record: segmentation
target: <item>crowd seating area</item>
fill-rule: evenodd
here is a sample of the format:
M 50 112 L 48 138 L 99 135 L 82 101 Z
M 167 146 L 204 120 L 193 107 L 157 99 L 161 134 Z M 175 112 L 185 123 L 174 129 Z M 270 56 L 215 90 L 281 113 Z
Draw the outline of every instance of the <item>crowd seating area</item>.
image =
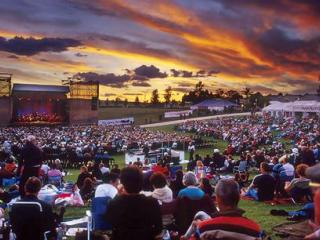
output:
M 281 216 L 298 223 L 309 220 L 313 223 L 308 231 L 300 231 L 300 239 L 306 235 L 311 239 L 319 237 L 320 177 L 320 124 L 319 119 L 310 117 L 298 120 L 290 118 L 286 119 L 274 118 L 268 115 L 241 118 L 230 118 L 206 121 L 189 121 L 176 127 L 176 131 L 193 134 L 181 134 L 141 129 L 133 126 L 121 127 L 83 126 L 47 128 L 0 128 L 0 160 L 1 164 L 0 177 L 0 211 L 4 223 L 2 229 L 5 236 L 10 231 L 19 239 L 60 239 L 67 235 L 75 235 L 76 239 L 198 239 L 268 239 L 269 232 L 265 232 L 257 220 L 244 217 L 244 211 L 238 207 L 240 200 L 265 202 L 273 205 L 280 203 L 301 206 L 300 210 L 289 212 L 275 208 L 268 214 L 276 216 Z M 187 166 L 174 165 L 170 155 L 164 154 L 155 165 L 149 163 L 148 158 L 149 150 L 165 143 L 170 147 L 177 148 L 180 142 L 189 153 Z M 110 164 L 114 152 L 127 150 L 132 148 L 142 148 L 145 155 L 144 163 L 138 160 L 120 169 L 116 163 Z M 212 153 L 205 156 L 197 153 L 197 149 L 211 141 L 206 139 L 227 141 L 229 145 L 224 149 L 212 148 Z M 81 219 L 66 219 L 63 214 L 68 210 L 68 206 L 87 207 L 91 210 Z M 79 169 L 76 183 L 66 181 L 69 170 L 66 163 L 73 157 Z

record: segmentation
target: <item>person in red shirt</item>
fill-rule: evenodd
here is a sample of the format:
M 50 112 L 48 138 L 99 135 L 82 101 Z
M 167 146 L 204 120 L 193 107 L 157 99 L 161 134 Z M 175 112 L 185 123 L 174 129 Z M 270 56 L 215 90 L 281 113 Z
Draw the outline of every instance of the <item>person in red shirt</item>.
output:
M 238 208 L 238 204 L 240 199 L 239 187 L 238 183 L 231 179 L 221 179 L 218 183 L 215 190 L 216 194 L 217 205 L 219 210 L 212 218 L 207 214 L 203 212 L 196 213 L 195 219 L 185 235 L 180 238 L 184 240 L 187 239 L 227 239 L 252 240 L 256 240 L 261 239 L 261 228 L 257 223 L 243 216 L 244 211 Z

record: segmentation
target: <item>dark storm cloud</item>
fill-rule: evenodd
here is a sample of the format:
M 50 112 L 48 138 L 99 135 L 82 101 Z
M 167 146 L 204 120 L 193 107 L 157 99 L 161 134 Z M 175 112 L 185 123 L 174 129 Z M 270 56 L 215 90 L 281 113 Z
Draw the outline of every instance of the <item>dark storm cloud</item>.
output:
M 181 72 L 182 76 L 182 77 L 187 78 L 193 77 L 193 72 L 192 71 L 188 71 L 184 70 Z
M 91 81 L 98 82 L 103 85 L 113 87 L 124 87 L 126 84 L 131 78 L 132 77 L 126 74 L 122 75 L 116 75 L 113 73 L 104 74 L 100 74 L 92 72 L 87 72 L 85 73 L 78 73 L 72 77 L 75 79 L 80 79 L 87 82 Z
M 182 70 L 170 69 L 171 75 L 173 77 L 181 77 L 186 78 L 197 77 L 197 78 L 201 77 L 205 77 L 212 76 L 214 74 L 218 74 L 219 72 L 220 71 L 212 70 L 207 71 L 205 70 L 200 70 L 196 72 L 188 71 L 186 70 Z
M 138 75 L 134 74 L 132 74 L 132 80 L 136 80 L 141 82 L 144 81 L 149 81 L 149 78 L 145 76 Z
M 149 84 L 150 79 L 157 78 L 166 78 L 168 74 L 160 72 L 160 69 L 152 65 L 150 66 L 142 65 L 132 70 L 128 69 L 124 69 L 125 74 L 119 75 L 112 73 L 101 74 L 93 72 L 87 72 L 79 73 L 75 74 L 72 78 L 81 80 L 86 81 L 93 81 L 98 82 L 103 85 L 113 87 L 126 87 L 130 84 L 137 87 L 151 87 L 150 82 Z
M 158 68 L 153 65 L 148 66 L 144 65 L 141 66 L 133 70 L 136 75 L 141 76 L 148 78 L 166 78 L 168 76 L 167 73 L 163 72 L 161 72 L 159 68 Z
M 208 72 L 208 76 L 216 75 L 217 74 L 221 72 L 217 70 L 211 70 L 209 71 Z
M 19 57 L 15 55 L 10 55 L 6 57 L 8 58 L 15 59 L 19 59 Z
M 137 87 L 151 87 L 151 84 L 147 82 L 143 81 L 133 81 L 131 85 Z
M 39 39 L 31 38 L 16 37 L 11 39 L 7 39 L 3 37 L 0 37 L 0 51 L 3 51 L 13 53 L 19 55 L 31 56 L 43 52 L 59 52 L 66 51 L 70 47 L 76 47 L 81 45 L 81 42 L 77 40 L 66 38 L 43 38 Z
M 266 32 L 265 32 L 258 38 L 257 43 L 263 51 L 263 56 L 270 59 L 275 63 L 290 68 L 301 68 L 305 71 L 319 71 L 320 65 L 320 37 L 316 37 L 309 40 L 295 39 L 291 38 L 282 30 L 278 28 L 273 28 Z
M 80 57 L 87 57 L 88 55 L 80 53 L 76 53 L 75 56 Z

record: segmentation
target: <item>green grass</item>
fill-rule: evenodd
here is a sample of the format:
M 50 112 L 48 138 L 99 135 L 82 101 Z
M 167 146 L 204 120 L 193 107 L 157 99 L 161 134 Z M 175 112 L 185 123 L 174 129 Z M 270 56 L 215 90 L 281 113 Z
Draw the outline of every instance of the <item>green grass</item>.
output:
M 268 235 L 271 235 L 272 239 L 281 239 L 272 233 L 272 228 L 277 225 L 286 222 L 285 217 L 278 217 L 270 215 L 270 209 L 282 209 L 287 211 L 298 210 L 303 206 L 293 205 L 282 205 L 274 206 L 267 204 L 253 201 L 241 200 L 240 203 L 240 207 L 246 211 L 245 216 L 259 223 L 262 228 L 266 231 Z M 210 140 L 214 142 L 214 146 L 210 148 L 196 149 L 195 154 L 198 154 L 204 158 L 207 154 L 211 155 L 214 148 L 218 148 L 221 152 L 226 148 L 228 144 L 226 141 L 218 140 L 213 140 L 213 138 L 206 138 L 206 140 Z M 69 218 L 71 217 L 75 218 L 85 216 L 85 211 L 89 208 L 87 207 L 76 208 L 68 207 L 66 213 L 65 217 Z M 124 158 L 124 154 L 118 154 L 113 156 L 117 165 L 118 163 L 121 169 L 125 166 Z M 70 175 L 66 176 L 66 180 L 75 182 L 79 173 L 79 170 L 69 170 Z M 151 130 L 159 130 L 163 131 L 170 132 L 174 131 L 174 125 L 168 125 L 170 126 L 165 126 L 153 128 L 148 128 Z M 286 146 L 290 146 L 290 141 L 284 139 L 280 141 L 284 142 Z M 186 150 L 185 154 L 185 158 L 188 159 L 188 153 Z M 252 173 L 250 177 L 252 177 L 256 174 Z
M 281 239 L 275 235 L 272 231 L 272 228 L 275 226 L 283 223 L 287 221 L 285 217 L 271 216 L 270 214 L 270 210 L 273 209 L 282 209 L 288 211 L 292 211 L 300 209 L 303 206 L 293 205 L 281 205 L 273 206 L 269 204 L 258 202 L 245 200 L 241 200 L 240 204 L 240 208 L 244 209 L 246 211 L 245 216 L 257 222 L 268 235 L 271 235 L 272 239 Z

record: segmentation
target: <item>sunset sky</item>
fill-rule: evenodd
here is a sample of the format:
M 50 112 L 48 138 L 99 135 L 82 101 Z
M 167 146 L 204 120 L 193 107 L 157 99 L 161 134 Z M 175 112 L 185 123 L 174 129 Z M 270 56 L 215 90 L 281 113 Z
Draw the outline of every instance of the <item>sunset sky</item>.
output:
M 153 89 L 158 89 L 161 95 L 166 87 L 171 86 L 174 90 L 174 98 L 179 99 L 199 81 L 203 81 L 206 87 L 213 91 L 218 88 L 241 90 L 246 86 L 263 93 L 315 93 L 320 71 L 320 0 L 270 0 L 266 1 L 244 0 L 89 0 L 0 0 L 0 72 L 13 73 L 13 82 L 44 84 L 61 84 L 61 80 L 73 76 L 88 80 L 98 80 L 101 84 L 100 97 L 112 99 L 116 97 L 134 99 L 138 95 L 141 101 L 148 99 Z

